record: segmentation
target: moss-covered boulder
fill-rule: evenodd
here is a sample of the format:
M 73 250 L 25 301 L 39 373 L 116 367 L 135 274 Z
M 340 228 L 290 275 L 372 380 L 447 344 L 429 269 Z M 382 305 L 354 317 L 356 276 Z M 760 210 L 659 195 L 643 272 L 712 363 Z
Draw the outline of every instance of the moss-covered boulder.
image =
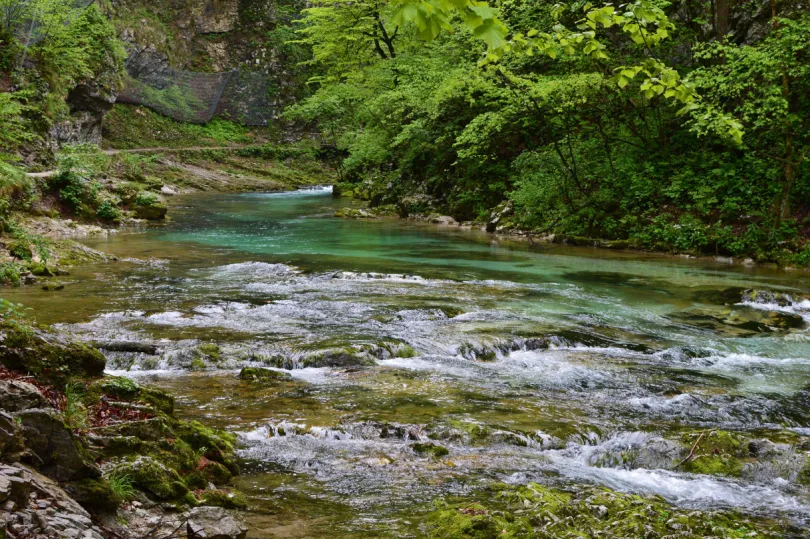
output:
M 101 376 L 105 367 L 106 361 L 103 355 L 97 350 L 73 340 L 61 334 L 30 324 L 7 320 L 0 322 L 0 364 L 11 370 L 33 375 L 40 381 L 48 382 L 57 387 L 64 387 L 70 377 L 84 377 L 89 378 Z
M 63 488 L 70 496 L 84 507 L 94 511 L 111 512 L 116 510 L 123 500 L 112 488 L 109 482 L 103 477 L 96 478 L 86 478 L 70 482 L 63 484 Z
M 144 191 L 138 194 L 135 200 L 133 207 L 136 217 L 141 219 L 154 220 L 160 220 L 165 218 L 168 208 L 165 203 L 161 200 L 159 196 L 153 193 Z
M 121 477 L 127 477 L 132 484 L 159 500 L 175 500 L 183 498 L 188 493 L 188 489 L 176 471 L 166 466 L 149 456 L 141 456 L 129 461 L 125 461 L 116 465 L 112 473 Z

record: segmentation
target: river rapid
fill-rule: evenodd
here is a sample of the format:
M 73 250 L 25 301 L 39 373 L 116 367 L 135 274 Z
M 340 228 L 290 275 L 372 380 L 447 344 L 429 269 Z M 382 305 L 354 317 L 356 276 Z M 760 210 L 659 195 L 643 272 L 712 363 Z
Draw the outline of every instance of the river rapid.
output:
M 801 527 L 810 520 L 810 494 L 797 480 L 808 460 L 797 448 L 810 449 L 810 304 L 808 275 L 655 255 L 511 242 L 484 234 L 395 220 L 355 221 L 331 217 L 344 204 L 324 188 L 288 193 L 176 197 L 171 223 L 85 242 L 120 257 L 118 262 L 76 269 L 60 293 L 30 288 L 13 291 L 8 299 L 30 306 L 39 322 L 58 324 L 79 338 L 105 344 L 109 370 L 163 387 L 177 396 L 179 415 L 237 432 L 242 440 L 242 474 L 234 480 L 256 510 L 247 515 L 254 537 L 416 537 L 434 499 L 481 500 L 492 481 L 521 484 L 530 481 L 559 486 L 600 485 L 626 492 L 660 495 L 676 506 L 701 509 L 731 508 L 753 516 L 783 518 Z M 737 432 L 753 445 L 740 470 L 724 476 L 689 472 L 679 465 L 697 435 L 715 430 Z M 291 379 L 263 385 L 237 379 L 238 369 L 251 364 L 290 373 Z

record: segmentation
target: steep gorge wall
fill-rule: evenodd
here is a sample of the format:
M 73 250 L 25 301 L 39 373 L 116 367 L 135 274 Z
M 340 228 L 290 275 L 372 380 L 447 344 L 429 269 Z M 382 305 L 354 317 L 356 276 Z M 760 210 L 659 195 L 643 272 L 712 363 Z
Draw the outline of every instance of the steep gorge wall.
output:
M 208 122 L 213 114 L 253 125 L 265 125 L 273 120 L 284 107 L 303 91 L 303 76 L 298 66 L 300 49 L 288 42 L 295 37 L 292 25 L 304 3 L 294 0 L 207 0 L 203 2 L 188 0 L 159 0 L 155 2 L 140 0 L 120 0 L 111 8 L 111 15 L 129 52 L 122 101 L 143 104 L 175 119 L 200 123 Z M 233 72 L 233 76 L 226 77 L 214 75 Z

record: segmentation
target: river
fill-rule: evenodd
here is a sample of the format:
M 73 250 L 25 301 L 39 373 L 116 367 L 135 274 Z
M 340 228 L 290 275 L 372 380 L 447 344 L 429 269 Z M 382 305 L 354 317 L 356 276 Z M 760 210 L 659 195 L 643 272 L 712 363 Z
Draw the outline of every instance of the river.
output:
M 257 510 L 247 515 L 255 537 L 417 537 L 422 518 L 435 498 L 479 499 L 490 482 L 604 485 L 621 491 L 658 494 L 680 507 L 733 508 L 749 514 L 806 522 L 810 515 L 808 491 L 795 483 L 802 461 L 792 453 L 777 462 L 746 463 L 742 473 L 732 477 L 687 473 L 676 465 L 675 450 L 697 433 L 720 428 L 753 438 L 793 443 L 810 433 L 808 386 L 810 382 L 810 300 L 810 278 L 803 274 L 657 255 L 511 242 L 481 233 L 388 219 L 361 222 L 331 217 L 346 201 L 334 200 L 326 188 L 291 193 L 177 196 L 170 223 L 84 242 L 120 257 L 118 262 L 77 268 L 59 293 L 24 287 L 7 295 L 31 308 L 39 321 L 56 324 L 88 340 L 152 343 L 156 353 L 108 352 L 108 369 L 166 388 L 177 396 L 179 415 L 240 433 L 243 474 L 234 480 Z M 243 365 L 263 365 L 292 373 L 292 379 L 264 386 L 236 379 Z M 791 298 L 751 297 L 745 289 L 785 291 Z M 447 449 L 447 455 L 431 455 L 413 449 L 432 443 Z

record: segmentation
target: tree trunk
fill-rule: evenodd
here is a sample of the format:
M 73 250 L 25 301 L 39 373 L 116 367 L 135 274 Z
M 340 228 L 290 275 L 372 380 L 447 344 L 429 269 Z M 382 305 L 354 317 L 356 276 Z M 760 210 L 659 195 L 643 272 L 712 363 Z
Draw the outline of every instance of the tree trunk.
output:
M 729 28 L 730 0 L 715 0 L 715 29 L 718 40 L 721 40 L 729 33 Z

